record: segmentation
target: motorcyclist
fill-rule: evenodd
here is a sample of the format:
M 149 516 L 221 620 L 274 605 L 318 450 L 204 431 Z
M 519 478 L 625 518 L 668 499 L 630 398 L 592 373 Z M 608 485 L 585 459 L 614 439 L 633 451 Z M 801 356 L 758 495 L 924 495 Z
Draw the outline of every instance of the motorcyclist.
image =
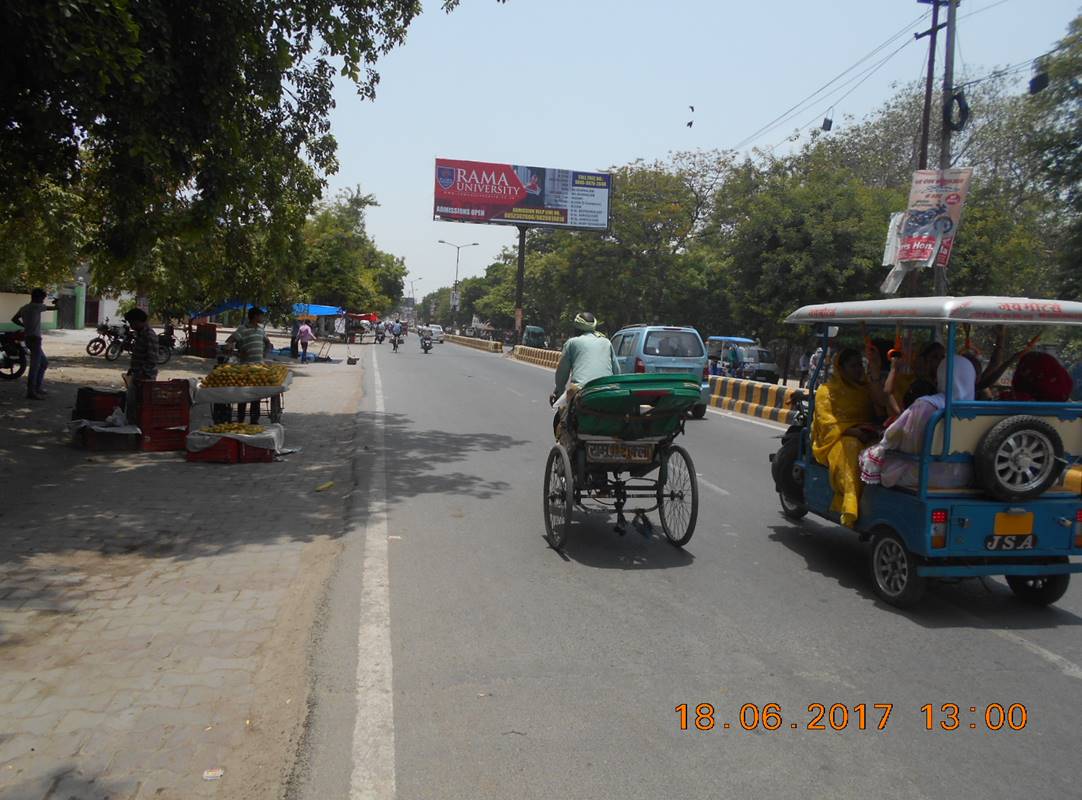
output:
M 557 408 L 560 415 L 556 438 L 562 433 L 566 409 L 579 387 L 596 378 L 617 374 L 621 371 L 610 341 L 596 330 L 598 322 L 591 312 L 581 312 L 575 317 L 574 325 L 579 334 L 565 342 L 555 376 L 555 388 L 549 399 L 551 405 Z
M 419 328 L 420 347 L 425 350 L 427 347 L 431 347 L 432 343 L 432 332 L 430 328 L 426 327 Z
M 374 330 L 375 330 L 376 342 L 381 342 L 385 335 L 386 329 L 386 324 L 381 320 L 376 323 Z

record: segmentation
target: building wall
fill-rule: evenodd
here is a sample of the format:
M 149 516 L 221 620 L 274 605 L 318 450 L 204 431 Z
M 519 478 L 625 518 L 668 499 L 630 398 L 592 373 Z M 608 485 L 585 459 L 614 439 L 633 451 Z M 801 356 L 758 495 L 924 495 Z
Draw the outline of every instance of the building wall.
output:
M 28 294 L 0 292 L 0 330 L 19 330 L 18 326 L 11 322 L 11 317 L 24 305 L 31 300 Z M 51 311 L 42 315 L 42 326 L 44 330 L 51 330 L 57 328 L 57 312 Z

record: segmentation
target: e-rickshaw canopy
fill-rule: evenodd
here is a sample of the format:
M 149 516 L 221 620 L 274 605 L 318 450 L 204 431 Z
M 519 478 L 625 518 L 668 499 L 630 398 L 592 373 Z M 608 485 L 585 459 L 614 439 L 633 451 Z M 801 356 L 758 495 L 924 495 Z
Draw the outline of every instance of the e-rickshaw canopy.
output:
M 965 297 L 914 297 L 818 304 L 804 306 L 789 315 L 784 322 L 791 324 L 811 325 L 820 323 L 833 325 L 851 323 L 959 323 L 1002 324 L 1057 324 L 1082 325 L 1082 302 L 1011 297 L 969 296 Z

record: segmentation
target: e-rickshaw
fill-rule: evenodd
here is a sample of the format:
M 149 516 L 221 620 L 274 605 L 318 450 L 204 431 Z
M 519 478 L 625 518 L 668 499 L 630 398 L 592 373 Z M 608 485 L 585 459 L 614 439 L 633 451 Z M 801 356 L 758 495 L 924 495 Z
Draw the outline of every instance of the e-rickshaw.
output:
M 990 400 L 958 401 L 947 395 L 944 408 L 933 415 L 925 430 L 922 454 L 889 453 L 918 462 L 919 484 L 916 489 L 865 484 L 855 529 L 863 540 L 871 542 L 870 575 L 875 592 L 884 602 L 908 608 L 920 599 L 929 579 L 1003 575 L 1017 598 L 1040 606 L 1056 602 L 1066 591 L 1071 573 L 1082 571 L 1082 563 L 1070 559 L 1082 555 L 1082 497 L 1063 484 L 1067 468 L 1082 458 L 1082 401 L 1057 403 Z M 942 338 L 947 353 L 956 353 L 960 327 L 967 331 L 970 325 L 1082 325 L 1081 302 L 974 296 L 889 299 L 804 306 L 790 315 L 786 323 L 819 327 L 825 353 L 836 326 L 853 325 L 930 329 Z M 806 409 L 798 410 L 797 421 L 784 436 L 780 450 L 771 457 L 773 474 L 784 516 L 797 521 L 808 513 L 838 523 L 840 515 L 830 511 L 833 495 L 828 469 L 811 456 L 811 425 L 815 409 L 814 393 L 826 366 L 824 358 L 812 376 Z M 929 487 L 929 466 L 936 462 L 972 463 L 974 484 L 964 488 L 942 489 Z M 948 359 L 946 385 L 953 385 L 953 359 Z

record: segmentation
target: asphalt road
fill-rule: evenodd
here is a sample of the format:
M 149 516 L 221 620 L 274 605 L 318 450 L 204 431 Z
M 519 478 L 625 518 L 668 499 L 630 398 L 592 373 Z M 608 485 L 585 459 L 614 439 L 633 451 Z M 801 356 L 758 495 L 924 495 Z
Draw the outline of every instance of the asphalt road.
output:
M 425 357 L 411 336 L 401 352 L 365 345 L 356 519 L 325 606 L 311 661 L 314 689 L 310 725 L 291 795 L 296 798 L 382 797 L 478 800 L 485 798 L 899 798 L 1079 796 L 1077 729 L 1082 711 L 1082 588 L 1075 584 L 1056 608 L 1035 610 L 1018 604 L 999 580 L 935 585 L 915 612 L 899 612 L 874 598 L 866 571 L 867 547 L 841 528 L 808 520 L 797 526 L 781 518 L 769 475 L 768 455 L 776 446 L 776 427 L 714 412 L 688 424 L 684 441 L 700 474 L 701 500 L 697 533 L 684 551 L 632 531 L 620 538 L 606 519 L 577 516 L 563 557 L 543 540 L 542 477 L 551 437 L 551 372 L 447 343 Z M 989 731 L 985 710 L 993 704 L 1025 706 L 1025 729 Z M 740 718 L 770 702 L 782 710 L 779 729 L 743 731 Z M 714 730 L 694 731 L 696 705 L 714 705 Z M 958 729 L 940 730 L 947 702 L 959 706 Z M 692 730 L 680 731 L 680 704 L 688 704 Z M 933 730 L 926 730 L 924 705 L 934 706 Z M 814 703 L 828 710 L 817 730 Z M 866 706 L 865 730 L 859 729 L 859 703 Z

